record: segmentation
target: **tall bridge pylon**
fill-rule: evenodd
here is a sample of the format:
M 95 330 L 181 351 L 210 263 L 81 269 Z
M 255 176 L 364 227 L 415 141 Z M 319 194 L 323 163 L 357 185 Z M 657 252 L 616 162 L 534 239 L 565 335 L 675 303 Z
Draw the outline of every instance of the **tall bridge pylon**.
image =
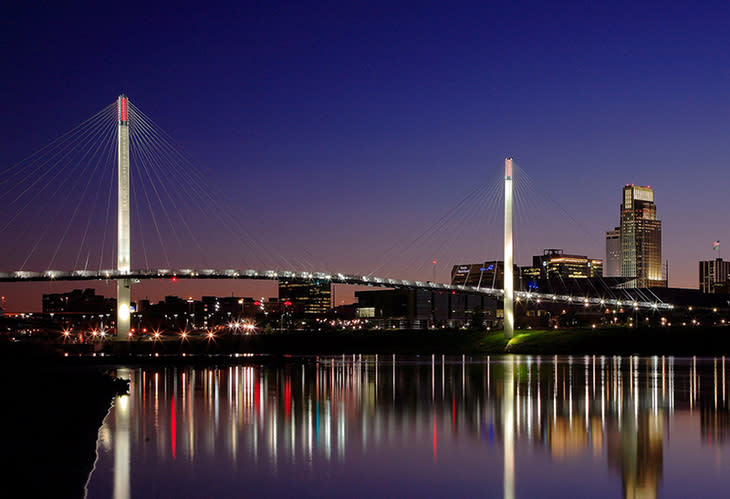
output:
M 505 158 L 504 203 L 504 277 L 503 281 L 504 285 L 503 311 L 504 333 L 505 338 L 510 339 L 514 336 L 514 291 L 513 268 L 514 251 L 513 242 L 513 205 L 512 158 Z
M 118 97 L 117 104 L 118 128 L 117 132 L 118 152 L 118 233 L 117 256 L 117 270 L 122 275 L 129 274 L 131 269 L 130 252 L 130 184 L 129 180 L 130 172 L 129 133 L 128 108 L 128 98 L 123 94 Z M 131 279 L 121 278 L 117 280 L 117 325 L 116 336 L 124 338 L 128 337 L 131 330 Z

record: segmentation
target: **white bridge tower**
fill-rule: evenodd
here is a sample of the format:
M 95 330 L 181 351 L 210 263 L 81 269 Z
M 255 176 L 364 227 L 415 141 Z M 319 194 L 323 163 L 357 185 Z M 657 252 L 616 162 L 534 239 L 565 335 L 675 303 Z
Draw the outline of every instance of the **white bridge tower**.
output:
M 128 274 L 131 268 L 130 259 L 130 194 L 129 175 L 130 165 L 129 142 L 128 98 L 124 95 L 120 95 L 117 102 L 118 120 L 118 220 L 117 269 L 120 275 Z M 131 330 L 131 279 L 118 278 L 117 283 L 117 337 L 127 338 Z
M 514 300 L 513 259 L 514 252 L 513 243 L 513 205 L 512 158 L 505 158 L 505 181 L 504 192 L 505 208 L 504 231 L 504 267 L 503 272 L 504 276 L 503 280 L 504 290 L 503 306 L 504 316 L 504 338 L 511 339 L 514 335 Z

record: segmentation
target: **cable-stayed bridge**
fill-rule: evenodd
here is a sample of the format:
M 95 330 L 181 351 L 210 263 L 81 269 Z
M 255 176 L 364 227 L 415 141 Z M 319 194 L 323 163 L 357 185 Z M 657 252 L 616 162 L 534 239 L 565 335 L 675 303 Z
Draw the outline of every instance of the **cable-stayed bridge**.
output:
M 455 291 L 499 297 L 504 297 L 504 290 L 499 288 L 457 285 L 424 281 L 387 278 L 374 276 L 302 271 L 282 271 L 270 270 L 262 271 L 250 269 L 243 270 L 229 269 L 218 270 L 214 269 L 157 269 L 153 270 L 139 269 L 123 273 L 117 270 L 92 271 L 88 270 L 65 271 L 51 270 L 40 272 L 28 271 L 0 272 L 0 282 L 44 282 L 130 279 L 134 281 L 157 279 L 211 279 L 274 280 L 285 279 L 289 281 L 306 283 L 316 281 L 340 284 L 398 289 L 406 288 L 439 291 Z M 515 296 L 518 300 L 585 305 L 632 307 L 648 310 L 671 310 L 672 305 L 658 301 L 641 301 L 629 299 L 608 298 L 516 291 Z
M 177 206 L 185 201 L 174 198 L 154 167 L 162 162 L 165 155 L 174 155 L 173 174 L 188 180 L 188 195 L 202 198 L 204 203 L 215 207 L 215 215 L 222 220 L 232 218 L 208 192 L 197 185 L 199 179 L 188 169 L 171 144 L 170 137 L 157 132 L 148 118 L 123 95 L 116 102 L 86 121 L 94 126 L 78 127 L 7 170 L 8 179 L 0 179 L 0 185 L 14 180 L 8 204 L 21 207 L 17 213 L 0 222 L 0 232 L 12 224 L 22 211 L 34 202 L 33 191 L 54 198 L 67 194 L 66 203 L 74 206 L 69 220 L 61 221 L 57 212 L 51 218 L 46 213 L 37 221 L 52 218 L 36 240 L 34 223 L 29 223 L 25 228 L 34 242 L 20 269 L 0 273 L 0 282 L 70 281 L 113 280 L 117 282 L 117 335 L 126 336 L 130 329 L 131 285 L 136 282 L 153 279 L 214 279 L 285 280 L 306 283 L 314 281 L 388 288 L 401 288 L 469 293 L 493 296 L 504 301 L 505 335 L 511 338 L 514 326 L 513 301 L 553 302 L 589 306 L 626 307 L 645 310 L 669 310 L 673 306 L 643 294 L 617 296 L 613 293 L 603 296 L 542 293 L 514 290 L 512 273 L 514 250 L 512 225 L 513 211 L 512 178 L 512 159 L 506 159 L 504 182 L 504 284 L 502 288 L 445 284 L 432 281 L 398 279 L 346 273 L 290 270 L 212 269 L 173 268 L 151 269 L 144 240 L 141 249 L 148 269 L 131 269 L 132 214 L 135 204 L 146 204 L 149 208 L 150 218 L 165 257 L 169 261 L 161 228 L 165 220 L 169 224 L 180 247 L 194 232 Z M 115 268 L 103 267 L 101 256 L 96 270 L 89 270 L 88 255 L 82 269 L 83 249 L 92 250 L 95 233 L 90 229 L 93 209 L 85 225 L 76 222 L 77 215 L 83 211 L 81 200 L 88 197 L 99 198 L 101 192 L 108 189 L 103 235 L 100 239 L 102 257 L 105 251 L 107 227 L 116 226 Z M 47 231 L 54 225 L 66 227 L 44 272 L 25 270 L 31 256 L 41 244 Z M 74 225 L 85 226 L 72 270 L 51 270 Z M 153 184 L 152 191 L 142 190 L 141 197 L 132 186 L 129 173 L 133 165 L 137 167 L 139 177 L 147 177 Z M 107 165 L 116 161 L 116 178 L 110 168 L 96 168 L 102 172 L 97 180 L 92 166 Z M 60 166 L 66 163 L 83 165 L 72 177 Z M 116 182 L 116 224 L 111 221 L 113 191 Z M 146 145 L 153 139 L 157 145 L 157 150 Z M 140 226 L 142 221 L 137 210 L 137 221 Z M 73 144 L 67 137 L 79 138 Z M 249 247 L 254 243 L 241 241 Z

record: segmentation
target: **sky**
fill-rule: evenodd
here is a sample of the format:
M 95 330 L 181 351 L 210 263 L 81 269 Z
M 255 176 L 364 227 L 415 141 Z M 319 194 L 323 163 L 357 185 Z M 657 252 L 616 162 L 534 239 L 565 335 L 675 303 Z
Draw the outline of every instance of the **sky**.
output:
M 604 232 L 618 225 L 621 188 L 626 184 L 652 185 L 663 230 L 663 259 L 668 261 L 670 286 L 697 288 L 698 259 L 713 258 L 712 241 L 730 242 L 727 222 L 730 144 L 727 134 L 730 81 L 730 7 L 727 3 L 643 2 L 234 2 L 200 3 L 72 3 L 13 2 L 0 17 L 0 112 L 0 180 L 5 171 L 124 94 L 178 144 L 200 173 L 201 185 L 233 222 L 199 216 L 207 198 L 189 203 L 191 232 L 214 268 L 258 267 L 250 253 L 262 252 L 298 268 L 366 273 L 378 270 L 387 276 L 432 279 L 436 259 L 436 279 L 447 282 L 452 264 L 500 259 L 501 202 L 488 194 L 498 188 L 505 156 L 513 156 L 526 186 L 517 190 L 516 263 L 526 266 L 544 247 L 604 258 Z M 17 269 L 45 215 L 72 210 L 52 196 L 42 196 L 1 235 L 0 271 Z M 207 264 L 171 236 L 169 259 L 147 244 L 149 266 L 190 267 Z M 40 297 L 15 285 L 0 285 L 10 309 L 39 305 Z M 133 224 L 133 268 L 146 266 L 135 245 L 155 237 L 144 215 L 137 234 Z M 189 293 L 164 283 L 147 283 L 133 292 L 138 297 Z M 49 237 L 29 262 L 34 270 L 44 270 L 57 242 Z M 74 264 L 74 235 L 73 228 L 54 264 L 64 269 Z M 219 293 L 270 294 L 269 290 L 225 283 Z M 18 208 L 0 195 L 0 219 L 12 218 Z M 475 203 L 458 204 L 482 186 Z M 442 226 L 437 222 L 456 206 L 455 216 Z M 169 170 L 172 191 L 181 177 Z

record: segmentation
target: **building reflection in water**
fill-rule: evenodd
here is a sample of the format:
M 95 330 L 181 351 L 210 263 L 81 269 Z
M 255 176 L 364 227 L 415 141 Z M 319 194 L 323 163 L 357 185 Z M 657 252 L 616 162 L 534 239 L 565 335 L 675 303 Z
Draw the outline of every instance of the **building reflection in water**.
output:
M 150 466 L 214 463 L 233 472 L 242 468 L 270 478 L 285 472 L 313 473 L 320 469 L 362 465 L 361 457 L 373 451 L 412 449 L 414 457 L 428 448 L 429 464 L 420 463 L 425 474 L 448 464 L 464 441 L 501 449 L 503 497 L 524 496 L 535 469 L 520 469 L 520 449 L 531 448 L 552 466 L 587 456 L 619 479 L 625 497 L 656 497 L 663 478 L 664 453 L 675 413 L 681 412 L 698 425 L 703 445 L 724 442 L 729 436 L 730 418 L 727 406 L 726 358 L 697 360 L 666 357 L 452 357 L 410 358 L 352 355 L 298 359 L 278 366 L 242 366 L 213 369 L 147 368 L 118 370 L 117 375 L 131 378 L 130 396 L 119 397 L 100 434 L 100 460 L 113 459 L 113 480 L 92 476 L 91 485 L 103 496 L 107 485 L 112 486 L 115 499 L 135 496 L 133 479 Z

